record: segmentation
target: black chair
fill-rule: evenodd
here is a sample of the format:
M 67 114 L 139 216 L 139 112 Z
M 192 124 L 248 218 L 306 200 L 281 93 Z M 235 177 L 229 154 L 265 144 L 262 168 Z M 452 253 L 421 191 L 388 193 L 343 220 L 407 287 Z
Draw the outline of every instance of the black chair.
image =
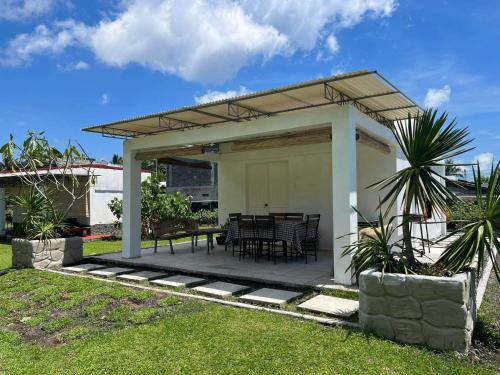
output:
M 250 256 L 254 256 L 258 242 L 258 238 L 256 232 L 254 217 L 253 215 L 242 215 L 238 217 L 239 250 L 239 261 L 243 257 L 244 259 L 248 252 Z
M 268 260 L 272 254 L 274 262 L 276 264 L 276 253 L 277 255 L 276 243 L 280 241 L 276 239 L 276 234 L 275 219 L 273 216 L 265 215 L 255 215 L 255 222 L 258 240 L 258 246 L 256 256 L 256 262 L 259 256 L 263 255 L 262 251 L 264 247 L 264 244 L 267 244 L 267 254 Z M 285 258 L 286 260 L 286 251 L 283 251 Z
M 230 227 L 232 225 L 237 228 L 238 226 L 238 218 L 243 214 L 239 213 L 229 213 L 229 223 Z M 231 244 L 233 252 L 233 257 L 234 255 L 234 248 L 235 244 L 238 240 L 237 238 L 233 238 L 231 241 Z M 227 240 L 225 243 L 225 250 L 226 252 L 229 244 L 229 243 Z M 229 230 L 231 228 L 228 228 L 228 232 Z
M 285 220 L 296 221 L 303 221 L 303 218 L 304 214 L 302 213 L 286 213 L 285 216 Z
M 286 218 L 286 213 L 269 213 L 269 216 L 274 217 L 275 221 L 280 220 L 285 220 Z
M 317 260 L 317 244 L 319 239 L 319 235 L 318 230 L 320 218 L 320 214 L 313 214 L 311 215 L 306 215 L 306 231 L 304 240 L 301 241 L 302 255 L 303 253 L 305 260 L 306 265 L 307 263 L 307 257 L 312 251 L 314 254 L 316 262 Z

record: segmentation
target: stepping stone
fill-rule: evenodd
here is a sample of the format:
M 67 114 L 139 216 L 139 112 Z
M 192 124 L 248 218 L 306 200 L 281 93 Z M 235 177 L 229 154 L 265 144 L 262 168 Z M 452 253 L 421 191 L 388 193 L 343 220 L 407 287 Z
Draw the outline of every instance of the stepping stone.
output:
M 95 270 L 106 268 L 108 266 L 96 264 L 81 264 L 79 265 L 64 267 L 61 269 L 64 271 L 75 272 L 80 273 L 84 273 Z
M 276 289 L 267 288 L 263 288 L 242 296 L 241 295 L 240 299 L 251 302 L 256 302 L 262 304 L 267 304 L 272 305 L 281 306 L 289 302 L 302 296 L 302 293 Z
M 161 272 L 147 271 L 141 271 L 139 272 L 130 273 L 126 274 L 118 275 L 117 278 L 118 279 L 126 281 L 140 282 L 144 282 L 165 276 L 165 273 Z
M 242 285 L 235 284 L 224 282 L 215 282 L 206 285 L 193 288 L 193 290 L 206 294 L 221 297 L 226 297 L 231 296 L 239 292 L 249 289 L 249 287 Z
M 323 295 L 318 295 L 298 305 L 298 309 L 299 308 L 306 310 L 317 313 L 322 313 L 330 315 L 334 315 L 344 317 L 348 317 L 352 315 L 358 311 L 359 307 L 359 302 L 354 300 L 347 299 Z
M 202 278 L 193 277 L 181 275 L 177 275 L 169 277 L 152 281 L 151 283 L 161 286 L 180 287 L 190 287 L 204 283 L 206 280 Z
M 89 274 L 102 277 L 111 278 L 116 277 L 117 275 L 134 272 L 135 270 L 130 268 L 114 267 L 109 267 L 111 268 L 106 268 L 98 270 L 90 271 Z

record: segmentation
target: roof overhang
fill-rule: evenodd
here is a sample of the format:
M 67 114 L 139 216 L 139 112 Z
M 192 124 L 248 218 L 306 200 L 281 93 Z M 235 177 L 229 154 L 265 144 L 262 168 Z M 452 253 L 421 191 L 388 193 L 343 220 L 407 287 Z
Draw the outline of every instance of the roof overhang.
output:
M 269 117 L 292 111 L 301 111 L 324 106 L 338 106 L 351 105 L 355 107 L 361 112 L 382 124 L 387 124 L 397 120 L 415 117 L 422 109 L 377 71 L 368 71 L 364 70 L 305 82 L 231 98 L 152 114 L 84 128 L 84 131 L 99 133 L 106 137 L 131 138 L 158 134 L 166 132 L 208 127 L 223 123 L 249 121 L 260 118 Z

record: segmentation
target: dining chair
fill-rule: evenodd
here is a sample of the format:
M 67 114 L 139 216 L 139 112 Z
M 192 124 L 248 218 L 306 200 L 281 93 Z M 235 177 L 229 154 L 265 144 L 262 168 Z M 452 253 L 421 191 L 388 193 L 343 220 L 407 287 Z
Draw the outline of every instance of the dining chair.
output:
M 273 256 L 274 263 L 276 263 L 276 258 L 277 252 L 276 243 L 280 241 L 276 238 L 276 234 L 275 217 L 270 215 L 256 215 L 255 220 L 257 232 L 258 242 L 258 246 L 256 256 L 256 261 L 258 260 L 258 256 L 263 255 L 262 252 L 265 243 L 267 246 L 267 255 L 269 260 L 271 255 Z M 281 252 L 283 252 L 286 260 L 286 252 L 285 250 Z
M 290 221 L 302 221 L 303 219 L 304 214 L 302 213 L 286 213 L 285 220 Z
M 258 241 L 256 233 L 255 223 L 253 215 L 242 215 L 238 217 L 239 246 L 239 261 L 243 257 L 244 259 L 248 251 L 250 256 L 253 256 L 255 253 L 255 248 Z
M 232 230 L 236 230 L 236 236 L 234 236 L 234 232 L 230 243 L 229 243 L 226 238 L 225 246 L 225 250 L 226 252 L 229 244 L 232 246 L 232 254 L 234 257 L 235 251 L 235 245 L 239 240 L 240 235 L 239 230 L 239 218 L 242 214 L 236 215 L 238 214 L 229 214 L 229 220 L 228 233 Z
M 307 264 L 307 257 L 310 251 L 314 253 L 315 261 L 317 261 L 317 246 L 319 238 L 319 230 L 318 232 L 320 218 L 320 214 L 313 214 L 309 215 L 306 215 L 306 230 L 304 239 L 301 242 L 302 253 L 305 259 L 305 263 Z

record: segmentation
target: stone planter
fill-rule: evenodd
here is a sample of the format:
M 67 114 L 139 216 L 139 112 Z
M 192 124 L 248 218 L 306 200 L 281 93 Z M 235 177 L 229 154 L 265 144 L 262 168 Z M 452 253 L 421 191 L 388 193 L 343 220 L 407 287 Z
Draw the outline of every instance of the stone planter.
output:
M 30 240 L 16 238 L 12 240 L 12 261 L 13 267 L 26 267 L 42 269 L 51 269 L 74 264 L 82 260 L 83 256 L 83 242 L 81 237 L 71 237 L 67 238 L 59 238 L 46 241 Z
M 476 274 L 474 268 L 470 271 L 461 273 L 451 277 L 441 277 L 417 275 L 393 274 L 385 274 L 381 283 L 381 273 L 373 270 L 362 272 L 359 278 L 359 323 L 363 331 L 391 339 L 399 342 L 413 344 L 423 344 L 435 349 L 467 353 L 471 341 L 472 333 L 476 317 L 475 293 L 476 289 Z

